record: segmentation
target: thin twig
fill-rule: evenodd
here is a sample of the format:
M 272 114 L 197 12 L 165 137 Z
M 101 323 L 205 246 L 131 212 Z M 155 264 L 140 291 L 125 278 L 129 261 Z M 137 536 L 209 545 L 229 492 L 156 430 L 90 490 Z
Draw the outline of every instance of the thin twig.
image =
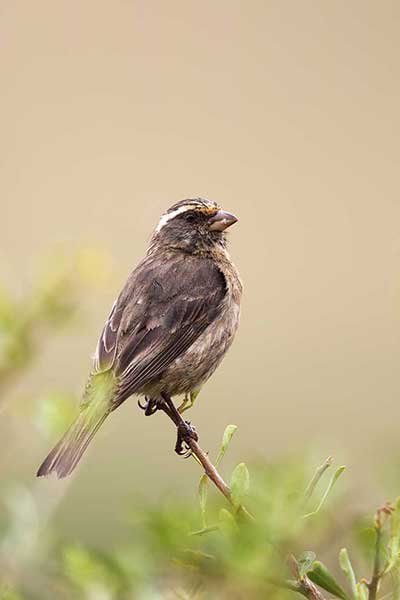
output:
M 190 536 L 200 536 L 205 535 L 211 532 L 217 531 L 220 529 L 219 525 L 212 525 L 214 526 L 209 526 L 204 528 L 200 530 L 194 531 L 190 533 Z
M 230 487 L 228 485 L 221 476 L 214 465 L 212 463 L 208 456 L 194 439 L 189 438 L 185 440 L 191 451 L 196 457 L 203 467 L 205 472 L 208 477 L 226 498 L 230 504 L 234 505 L 233 504 Z
M 311 580 L 306 576 L 298 583 L 299 588 L 297 591 L 310 600 L 325 600 L 325 598 L 321 592 Z
M 382 534 L 381 528 L 377 526 L 376 531 L 375 553 L 374 562 L 373 573 L 371 581 L 367 584 L 369 591 L 368 600 L 376 600 L 379 584 L 381 576 L 380 563 L 380 549 Z
M 321 592 L 311 580 L 305 575 L 300 575 L 299 565 L 295 557 L 291 555 L 289 562 L 292 571 L 297 580 L 285 582 L 285 586 L 301 594 L 310 600 L 325 600 L 325 598 Z
M 185 442 L 189 447 L 192 453 L 200 464 L 203 466 L 205 472 L 208 477 L 225 497 L 232 506 L 235 506 L 232 497 L 229 485 L 227 484 L 209 458 L 208 454 L 201 448 L 197 441 L 189 437 Z M 238 513 L 248 519 L 253 521 L 254 519 L 253 515 L 248 511 L 244 505 L 240 505 L 238 509 Z
M 312 582 L 305 576 L 302 581 L 294 580 L 284 580 L 269 578 L 268 582 L 273 585 L 279 588 L 285 589 L 296 592 L 302 595 L 310 600 L 326 600 L 325 598 Z
M 214 484 L 225 497 L 228 501 L 237 511 L 237 513 L 251 520 L 255 519 L 243 505 L 235 506 L 229 485 L 225 481 L 209 458 L 207 453 L 203 450 L 195 439 L 190 435 L 186 435 L 184 440 L 194 457 L 202 466 L 206 475 Z M 160 407 L 167 416 L 171 419 L 178 429 L 178 431 L 180 426 L 184 431 L 187 425 L 181 415 L 176 409 L 170 397 L 166 396 L 164 397 L 167 407 L 165 405 Z

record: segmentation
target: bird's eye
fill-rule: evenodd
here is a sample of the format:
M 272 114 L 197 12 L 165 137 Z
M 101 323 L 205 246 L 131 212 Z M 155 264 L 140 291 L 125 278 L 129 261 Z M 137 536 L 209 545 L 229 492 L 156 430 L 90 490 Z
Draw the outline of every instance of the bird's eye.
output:
M 195 218 L 195 215 L 193 213 L 189 213 L 185 215 L 185 220 L 190 223 L 194 222 Z

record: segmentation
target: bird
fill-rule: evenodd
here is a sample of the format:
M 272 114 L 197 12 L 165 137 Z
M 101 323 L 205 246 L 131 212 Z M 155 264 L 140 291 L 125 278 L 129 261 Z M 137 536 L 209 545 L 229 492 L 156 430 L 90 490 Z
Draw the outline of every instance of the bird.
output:
M 239 325 L 242 284 L 239 274 L 228 253 L 226 230 L 239 220 L 236 216 L 224 210 L 215 202 L 201 197 L 178 201 L 162 215 L 151 237 L 145 256 L 129 276 L 124 287 L 114 303 L 100 336 L 77 417 L 65 434 L 44 460 L 37 472 L 38 477 L 54 474 L 59 478 L 67 477 L 75 468 L 94 436 L 108 416 L 132 395 L 139 396 L 138 404 L 148 416 L 161 409 L 173 420 L 177 427 L 177 439 L 175 449 L 178 454 L 185 454 L 184 441 L 188 437 L 198 440 L 196 429 L 187 421 L 183 421 L 182 413 L 193 404 L 201 388 L 218 367 L 232 343 Z M 182 404 L 177 408 L 173 400 L 174 396 L 185 396 Z

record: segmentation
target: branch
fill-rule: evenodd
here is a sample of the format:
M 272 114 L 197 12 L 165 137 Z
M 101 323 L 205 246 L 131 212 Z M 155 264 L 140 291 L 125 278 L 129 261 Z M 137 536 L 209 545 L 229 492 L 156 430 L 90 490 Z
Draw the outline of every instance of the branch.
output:
M 238 509 L 233 500 L 230 487 L 225 481 L 209 458 L 208 454 L 201 448 L 197 441 L 190 435 L 182 437 L 197 461 L 204 469 L 206 475 L 224 496 L 232 506 L 236 508 L 238 512 L 253 522 L 254 518 L 242 504 Z M 325 598 L 316 586 L 306 575 L 300 576 L 297 562 L 293 556 L 292 565 L 292 570 L 297 580 L 291 580 L 269 579 L 269 583 L 278 587 L 296 592 L 311 600 L 325 600 Z M 174 423 L 179 430 L 180 425 L 185 430 L 186 424 L 181 415 L 177 410 L 168 396 L 165 398 L 168 409 L 162 405 L 159 407 Z M 332 459 L 329 457 L 319 469 L 309 486 L 306 494 L 313 491 L 319 479 L 325 470 L 330 466 Z M 214 530 L 213 526 L 207 530 Z
M 380 527 L 376 527 L 376 535 L 375 552 L 373 573 L 372 578 L 368 586 L 369 591 L 368 600 L 376 600 L 379 584 L 381 578 L 380 559 L 380 549 L 382 536 L 382 532 Z
M 313 582 L 305 575 L 301 575 L 298 563 L 296 559 L 293 555 L 289 557 L 289 563 L 292 571 L 297 580 L 293 581 L 285 582 L 286 587 L 290 586 L 289 589 L 296 591 L 304 596 L 310 600 L 325 600 L 325 597 L 323 595 Z
M 289 580 L 269 579 L 269 583 L 277 587 L 284 589 L 290 590 L 298 593 L 302 595 L 310 600 L 325 600 L 325 598 L 322 594 L 312 582 L 306 576 L 301 580 Z
M 208 456 L 200 446 L 197 441 L 191 438 L 186 438 L 185 442 L 189 447 L 193 455 L 197 458 L 199 463 L 203 466 L 205 472 L 208 477 L 225 497 L 232 506 L 233 502 L 229 485 L 224 480 L 210 460 Z
M 194 456 L 204 469 L 204 472 L 217 488 L 225 497 L 231 505 L 237 509 L 239 514 L 252 521 L 255 520 L 252 514 L 248 511 L 244 505 L 240 505 L 238 508 L 233 501 L 230 488 L 211 461 L 208 455 L 193 438 L 188 437 L 185 441 Z
M 208 477 L 225 497 L 231 505 L 234 505 L 231 494 L 230 488 L 221 476 L 210 460 L 208 456 L 194 439 L 189 438 L 184 441 L 189 447 L 191 451 L 198 461 L 203 467 L 205 472 Z M 306 575 L 300 578 L 296 562 L 292 567 L 298 580 L 270 580 L 270 583 L 278 587 L 294 591 L 302 595 L 310 600 L 325 600 L 324 596 L 310 579 Z M 255 519 L 247 510 L 244 506 L 240 506 L 240 512 L 251 520 Z M 322 472 L 328 468 L 329 464 L 326 465 Z
M 315 585 L 306 575 L 301 581 L 297 582 L 298 587 L 297 591 L 310 600 L 325 600 L 325 598 Z
M 238 506 L 234 503 L 229 485 L 224 480 L 210 460 L 207 453 L 201 448 L 197 441 L 197 437 L 194 439 L 192 432 L 185 434 L 188 430 L 188 423 L 184 421 L 181 415 L 173 403 L 169 395 L 163 394 L 164 403 L 158 406 L 158 409 L 163 411 L 173 422 L 176 426 L 178 431 L 178 438 L 181 430 L 181 439 L 186 443 L 192 454 L 202 466 L 207 476 L 235 509 L 237 509 L 237 512 L 254 521 L 254 518 L 243 505 Z

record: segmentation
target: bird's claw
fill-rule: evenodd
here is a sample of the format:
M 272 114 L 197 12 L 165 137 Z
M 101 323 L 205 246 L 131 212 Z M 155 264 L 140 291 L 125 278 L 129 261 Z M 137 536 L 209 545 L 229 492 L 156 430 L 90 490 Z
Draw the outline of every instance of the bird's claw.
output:
M 140 399 L 138 401 L 138 405 L 144 412 L 146 416 L 149 416 L 154 414 L 159 408 L 157 400 L 146 396 L 143 403 L 142 403 Z
M 177 439 L 175 447 L 175 452 L 179 455 L 185 458 L 189 458 L 191 456 L 192 452 L 187 441 L 191 439 L 197 442 L 198 440 L 198 435 L 194 426 L 192 426 L 190 422 L 186 421 L 178 425 L 177 430 Z
M 177 430 L 177 438 L 175 448 L 175 452 L 179 455 L 188 458 L 193 454 L 189 443 L 190 440 L 198 441 L 198 435 L 194 426 L 188 421 L 182 421 L 182 419 L 177 412 L 176 418 L 178 419 Z M 138 399 L 138 405 L 141 410 L 143 410 L 146 416 L 152 415 L 158 410 L 162 410 L 166 412 L 177 424 L 177 420 L 174 419 L 174 414 L 170 409 L 165 402 L 163 403 L 158 399 L 145 396 L 144 401 Z

